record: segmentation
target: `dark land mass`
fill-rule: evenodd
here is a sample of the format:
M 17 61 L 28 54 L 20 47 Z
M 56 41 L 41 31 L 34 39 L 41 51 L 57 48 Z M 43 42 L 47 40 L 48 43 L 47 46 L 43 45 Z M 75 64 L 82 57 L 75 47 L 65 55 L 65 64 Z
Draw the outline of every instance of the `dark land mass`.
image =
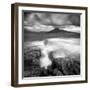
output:
M 27 41 L 36 41 L 39 40 L 37 41 L 42 40 L 49 38 L 80 38 L 80 33 L 72 32 L 67 31 L 63 30 L 58 30 L 58 28 L 57 28 L 53 30 L 48 32 L 35 32 L 24 30 L 24 39 L 25 43 Z
M 47 69 L 45 69 L 40 67 L 40 58 L 42 55 L 41 56 L 41 51 L 39 50 L 35 50 L 33 51 L 29 49 L 25 49 L 26 52 L 24 54 L 24 75 L 22 76 L 27 77 L 36 77 L 51 76 L 59 76 L 74 75 L 80 75 L 80 56 L 75 58 L 68 57 L 62 58 L 57 58 L 57 59 L 53 57 L 52 52 L 49 53 L 49 57 L 52 62 L 52 64 L 50 67 L 49 65 Z

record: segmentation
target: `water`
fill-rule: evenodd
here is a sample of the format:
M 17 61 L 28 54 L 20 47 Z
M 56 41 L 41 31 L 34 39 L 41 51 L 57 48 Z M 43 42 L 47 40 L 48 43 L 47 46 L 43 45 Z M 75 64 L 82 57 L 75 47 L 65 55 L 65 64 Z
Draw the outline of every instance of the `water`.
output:
M 56 58 L 61 58 L 68 57 L 68 56 L 72 58 L 77 58 L 80 54 L 80 39 L 78 38 L 67 38 L 69 39 L 63 38 L 48 38 L 50 39 L 46 39 L 39 41 L 33 41 L 29 42 L 29 41 L 24 43 L 24 48 L 30 47 L 36 49 L 34 48 L 38 48 L 41 49 L 42 57 L 40 59 L 40 67 L 43 68 L 48 69 L 46 68 L 52 64 L 52 62 L 48 56 L 49 53 L 52 52 L 53 52 L 53 56 Z

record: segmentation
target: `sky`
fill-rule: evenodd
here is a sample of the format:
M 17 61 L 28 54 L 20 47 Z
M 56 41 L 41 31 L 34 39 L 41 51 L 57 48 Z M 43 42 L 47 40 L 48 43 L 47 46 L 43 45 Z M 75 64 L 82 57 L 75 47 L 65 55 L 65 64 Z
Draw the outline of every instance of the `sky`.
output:
M 79 34 L 81 29 L 80 28 L 80 14 L 68 13 L 48 13 L 42 12 L 44 13 L 36 12 L 24 12 L 24 29 L 29 30 L 27 31 L 39 32 L 43 31 L 44 32 L 52 31 L 54 28 L 58 28 L 64 30 L 74 32 L 78 32 Z

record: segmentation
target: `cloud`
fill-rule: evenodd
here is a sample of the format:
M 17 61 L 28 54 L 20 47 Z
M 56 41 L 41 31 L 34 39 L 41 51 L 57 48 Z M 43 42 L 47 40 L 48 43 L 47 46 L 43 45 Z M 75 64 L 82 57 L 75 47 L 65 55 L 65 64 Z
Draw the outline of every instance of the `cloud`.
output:
M 71 32 L 75 32 L 80 33 L 81 29 L 81 27 L 80 26 L 70 25 L 66 25 L 64 26 L 60 26 L 59 29 Z
M 36 24 L 32 26 L 31 26 L 27 25 L 29 26 L 24 26 L 24 30 L 25 29 L 29 31 L 38 32 L 42 32 L 42 31 L 46 32 L 50 31 L 54 29 L 54 27 L 49 25 L 49 26 L 37 23 L 38 24 Z
M 61 29 L 63 29 L 69 31 L 70 31 L 69 29 L 73 30 L 75 32 L 80 32 L 79 26 L 80 24 L 80 15 L 72 14 L 66 14 L 62 13 L 60 14 L 46 13 L 33 13 L 35 12 L 31 13 L 24 14 L 24 29 L 27 29 L 28 31 L 41 32 L 41 31 L 46 32 L 50 31 L 57 27 Z M 78 25 L 78 27 L 75 26 Z M 68 26 L 71 25 L 73 26 Z M 65 27 L 62 27 L 63 26 Z M 78 30 L 75 30 L 76 29 Z

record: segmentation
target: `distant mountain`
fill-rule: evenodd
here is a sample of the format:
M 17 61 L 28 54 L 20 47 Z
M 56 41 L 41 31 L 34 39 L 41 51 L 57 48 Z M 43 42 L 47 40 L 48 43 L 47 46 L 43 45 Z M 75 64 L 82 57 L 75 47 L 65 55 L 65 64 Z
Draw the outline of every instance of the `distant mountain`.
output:
M 76 34 L 74 33 L 78 34 L 80 34 L 76 32 L 72 32 L 64 30 L 63 30 L 56 28 L 53 30 L 45 33 L 72 33 Z
M 56 28 L 48 32 L 40 31 L 42 32 L 37 32 L 29 31 L 25 29 L 24 32 L 25 33 L 29 33 L 36 34 L 40 33 L 41 34 L 53 34 L 56 33 L 54 34 L 59 33 L 64 34 L 62 33 L 66 34 L 64 33 L 72 34 L 76 34 L 80 35 L 80 33 L 68 31 L 59 29 L 60 28 Z
M 57 33 L 61 31 L 57 28 L 56 28 L 53 30 L 46 33 Z
M 43 40 L 49 38 L 80 38 L 80 33 L 72 32 L 67 31 L 63 30 L 60 30 L 56 28 L 56 29 L 53 30 L 48 32 L 34 32 L 26 30 L 24 30 L 24 40 L 26 41 L 30 41 Z

